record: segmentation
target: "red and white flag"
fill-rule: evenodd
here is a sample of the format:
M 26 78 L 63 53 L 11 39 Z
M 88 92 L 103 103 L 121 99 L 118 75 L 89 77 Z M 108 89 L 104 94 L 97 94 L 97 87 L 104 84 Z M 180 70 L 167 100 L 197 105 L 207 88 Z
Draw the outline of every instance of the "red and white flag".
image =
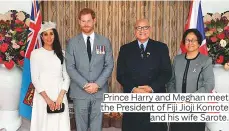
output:
M 203 40 L 199 49 L 200 53 L 204 55 L 208 55 L 208 53 L 207 48 L 205 35 L 204 28 L 203 18 L 201 6 L 201 1 L 199 0 L 193 0 L 192 2 L 191 0 L 190 8 L 187 21 L 186 20 L 185 31 L 188 29 L 196 29 L 201 33 Z M 184 44 L 181 42 L 179 53 L 180 54 L 186 53 L 186 50 Z

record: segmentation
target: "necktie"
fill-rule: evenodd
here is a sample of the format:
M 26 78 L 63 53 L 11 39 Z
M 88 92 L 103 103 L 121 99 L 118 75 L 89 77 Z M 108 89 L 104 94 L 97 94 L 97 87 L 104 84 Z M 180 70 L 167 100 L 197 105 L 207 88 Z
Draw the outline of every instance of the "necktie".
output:
M 89 61 L 90 63 L 91 59 L 91 55 L 92 57 L 91 50 L 91 45 L 90 40 L 90 36 L 88 36 L 87 39 L 87 50 Z
M 141 57 L 144 58 L 144 45 L 142 43 L 140 46 L 140 52 L 141 50 L 140 54 L 141 52 Z

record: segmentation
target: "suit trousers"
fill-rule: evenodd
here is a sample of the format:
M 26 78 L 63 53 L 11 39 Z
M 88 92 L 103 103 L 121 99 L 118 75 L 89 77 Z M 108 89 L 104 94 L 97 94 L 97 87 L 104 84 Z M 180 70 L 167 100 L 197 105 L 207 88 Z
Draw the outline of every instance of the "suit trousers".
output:
M 77 131 L 88 131 L 89 127 L 90 129 L 90 131 L 102 131 L 102 113 L 100 109 L 102 100 L 102 98 L 95 98 L 95 95 L 92 94 L 85 99 L 79 99 L 73 98 L 74 111 L 75 113 L 76 125 Z

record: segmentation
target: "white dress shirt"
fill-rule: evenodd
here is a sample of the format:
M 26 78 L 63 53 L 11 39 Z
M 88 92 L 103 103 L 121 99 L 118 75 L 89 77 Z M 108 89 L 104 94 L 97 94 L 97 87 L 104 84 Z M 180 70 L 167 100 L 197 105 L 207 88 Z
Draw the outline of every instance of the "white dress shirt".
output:
M 95 33 L 94 32 L 88 36 L 90 36 L 91 50 L 92 53 L 93 51 L 93 47 L 94 43 Z M 85 42 L 86 48 L 87 46 L 87 39 L 88 35 L 87 35 L 83 33 L 82 32 L 83 38 Z

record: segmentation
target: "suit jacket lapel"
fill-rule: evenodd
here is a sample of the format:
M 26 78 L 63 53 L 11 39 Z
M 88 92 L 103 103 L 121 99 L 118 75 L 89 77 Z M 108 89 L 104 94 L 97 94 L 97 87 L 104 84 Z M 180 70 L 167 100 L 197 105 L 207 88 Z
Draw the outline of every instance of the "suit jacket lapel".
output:
M 135 50 L 137 50 L 140 54 L 140 50 L 141 51 L 137 40 L 135 40 L 134 43 Z
M 95 33 L 94 43 L 93 47 L 92 56 L 90 64 L 91 67 L 93 63 L 96 58 L 96 46 L 98 45 L 99 41 L 98 35 Z
M 84 65 L 89 65 L 89 60 L 86 46 L 85 41 L 84 41 L 82 33 L 79 35 L 81 35 L 79 41 L 78 40 L 79 45 L 78 43 L 79 49 L 80 49 L 82 53 L 80 53 L 82 59 L 86 61 L 85 62 L 86 64 Z
M 150 39 L 149 39 L 145 50 L 146 56 L 148 51 L 149 53 L 150 51 L 151 44 L 154 42 Z
M 137 57 L 140 59 L 142 59 L 141 54 L 141 50 L 139 46 L 137 39 L 134 43 L 134 52 L 136 52 Z

